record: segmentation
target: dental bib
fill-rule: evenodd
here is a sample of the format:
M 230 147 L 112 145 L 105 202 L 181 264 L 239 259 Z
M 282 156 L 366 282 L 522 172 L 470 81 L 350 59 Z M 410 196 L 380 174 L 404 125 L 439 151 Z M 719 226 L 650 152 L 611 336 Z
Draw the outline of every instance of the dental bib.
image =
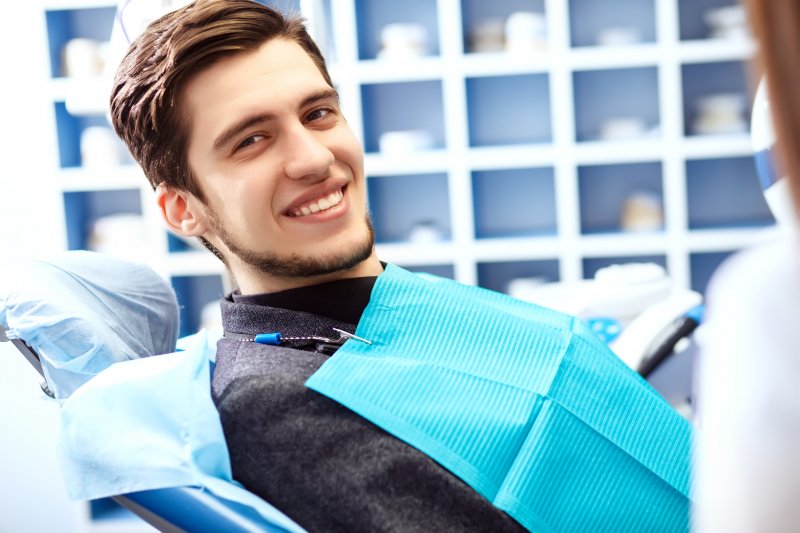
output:
M 377 281 L 355 334 L 372 344 L 350 339 L 305 383 L 308 387 L 335 400 L 431 457 L 530 530 L 541 532 L 580 531 L 689 531 L 691 427 L 648 383 L 630 369 L 578 319 L 497 293 L 447 280 L 424 278 L 389 264 Z

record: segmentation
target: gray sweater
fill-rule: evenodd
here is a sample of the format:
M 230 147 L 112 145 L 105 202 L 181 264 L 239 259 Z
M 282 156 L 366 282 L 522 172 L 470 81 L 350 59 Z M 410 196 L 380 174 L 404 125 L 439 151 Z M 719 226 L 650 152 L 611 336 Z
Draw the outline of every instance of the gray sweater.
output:
M 305 387 L 304 382 L 329 356 L 316 352 L 313 344 L 304 349 L 263 345 L 225 337 L 218 344 L 217 362 L 212 383 L 212 394 L 220 414 L 231 457 L 233 476 L 252 492 L 264 498 L 311 532 L 452 531 L 524 531 L 521 526 L 459 479 L 420 452 L 337 403 Z M 234 303 L 230 297 L 221 301 L 224 330 L 249 335 L 278 331 L 285 336 L 331 336 L 333 326 L 353 333 L 356 326 L 314 314 L 247 303 Z

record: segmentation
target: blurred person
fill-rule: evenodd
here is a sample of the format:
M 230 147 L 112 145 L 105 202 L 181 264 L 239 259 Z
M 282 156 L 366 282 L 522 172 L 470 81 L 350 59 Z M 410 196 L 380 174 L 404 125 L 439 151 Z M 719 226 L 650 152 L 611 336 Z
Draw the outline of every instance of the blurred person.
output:
M 708 318 L 699 367 L 698 389 L 700 430 L 698 447 L 694 528 L 700 532 L 784 532 L 800 530 L 800 340 L 800 246 L 797 229 L 800 200 L 800 2 L 773 0 L 746 0 L 746 5 L 758 48 L 758 62 L 764 72 L 770 112 L 777 141 L 775 151 L 792 208 L 785 220 L 780 219 L 776 240 L 739 253 L 725 262 L 713 276 L 708 293 Z

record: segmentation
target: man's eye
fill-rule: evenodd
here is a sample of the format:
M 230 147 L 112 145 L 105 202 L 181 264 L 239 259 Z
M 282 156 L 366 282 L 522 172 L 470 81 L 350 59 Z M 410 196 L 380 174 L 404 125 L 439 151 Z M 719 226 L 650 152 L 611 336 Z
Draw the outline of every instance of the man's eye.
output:
M 240 150 L 256 143 L 265 138 L 265 135 L 253 135 L 243 140 L 238 146 L 237 144 L 236 150 Z
M 322 119 L 331 115 L 334 112 L 330 109 L 324 108 L 319 108 L 321 109 L 316 109 L 309 113 L 306 118 L 307 121 L 313 121 Z

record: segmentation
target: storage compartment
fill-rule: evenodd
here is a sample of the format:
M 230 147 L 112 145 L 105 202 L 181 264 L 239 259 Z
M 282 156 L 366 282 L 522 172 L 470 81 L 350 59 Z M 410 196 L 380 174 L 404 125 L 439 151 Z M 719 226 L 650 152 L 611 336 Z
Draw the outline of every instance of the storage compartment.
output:
M 122 142 L 116 135 L 104 116 L 73 116 L 66 109 L 64 103 L 58 102 L 54 106 L 59 147 L 59 160 L 61 168 L 79 167 L 109 169 L 119 165 L 134 163 L 127 149 Z
M 505 52 L 532 54 L 542 53 L 547 47 L 547 21 L 545 15 L 544 0 L 505 0 L 501 2 L 489 2 L 482 0 L 462 0 L 462 26 L 464 51 L 468 53 L 484 53 Z
M 482 171 L 473 172 L 472 177 L 475 226 L 475 238 L 486 238 L 543 235 L 554 235 L 557 231 L 555 200 L 554 172 L 552 168 L 534 168 L 530 169 L 513 169 Z
M 527 288 L 535 285 L 559 281 L 559 264 L 557 259 L 550 260 L 526 261 L 494 262 L 484 262 L 477 265 L 479 286 L 513 295 L 514 289 L 514 283 L 518 283 Z
M 388 155 L 402 155 L 432 149 L 445 147 L 442 89 L 440 81 L 422 81 L 365 85 L 361 87 L 363 108 L 365 147 L 366 152 L 381 152 Z
M 680 39 L 685 40 L 710 39 L 742 39 L 749 36 L 746 11 L 743 4 L 735 0 L 679 0 L 678 4 L 679 10 Z
M 748 134 L 750 129 L 751 104 L 749 95 L 746 66 L 741 61 L 727 62 L 692 64 L 682 65 L 684 115 L 685 135 L 699 135 Z
M 176 293 L 180 314 L 180 331 L 179 336 L 186 336 L 197 332 L 202 328 L 219 327 L 221 323 L 219 300 L 225 295 L 221 275 L 208 275 L 206 276 L 175 276 L 171 277 L 171 283 Z
M 144 220 L 142 216 L 140 191 L 136 189 L 126 190 L 76 192 L 64 192 L 64 200 L 68 247 L 71 251 L 84 249 L 99 251 L 121 256 L 142 257 L 147 251 L 148 246 Z
M 571 43 L 573 47 L 592 46 L 616 46 L 655 42 L 656 38 L 654 4 L 654 0 L 608 0 L 601 2 L 594 0 L 569 0 Z
M 547 74 L 470 78 L 466 80 L 470 145 L 475 147 L 535 143 L 547 143 L 552 141 L 549 86 Z
M 400 2 L 377 0 L 356 0 L 355 4 L 358 30 L 359 59 L 407 60 L 432 55 L 439 55 L 439 40 L 436 2 L 428 0 L 407 0 Z
M 660 162 L 586 166 L 578 167 L 580 216 L 581 232 L 585 234 L 608 232 L 645 232 L 660 231 L 664 228 L 662 177 L 662 167 Z
M 116 10 L 113 6 L 87 9 L 45 11 L 51 69 L 51 77 L 94 77 L 99 75 L 104 68 L 105 48 L 109 40 Z
M 720 159 L 694 160 L 686 162 L 688 223 L 690 229 L 766 226 L 775 222 L 762 193 L 752 157 L 739 157 Z
M 580 71 L 573 74 L 575 107 L 576 141 L 605 141 L 630 140 L 660 137 L 658 74 L 656 67 L 643 67 L 589 71 Z
M 368 178 L 368 191 L 369 205 L 373 220 L 377 243 L 397 242 L 427 243 L 451 240 L 451 224 L 447 175 L 443 174 L 428 174 L 374 177 Z

